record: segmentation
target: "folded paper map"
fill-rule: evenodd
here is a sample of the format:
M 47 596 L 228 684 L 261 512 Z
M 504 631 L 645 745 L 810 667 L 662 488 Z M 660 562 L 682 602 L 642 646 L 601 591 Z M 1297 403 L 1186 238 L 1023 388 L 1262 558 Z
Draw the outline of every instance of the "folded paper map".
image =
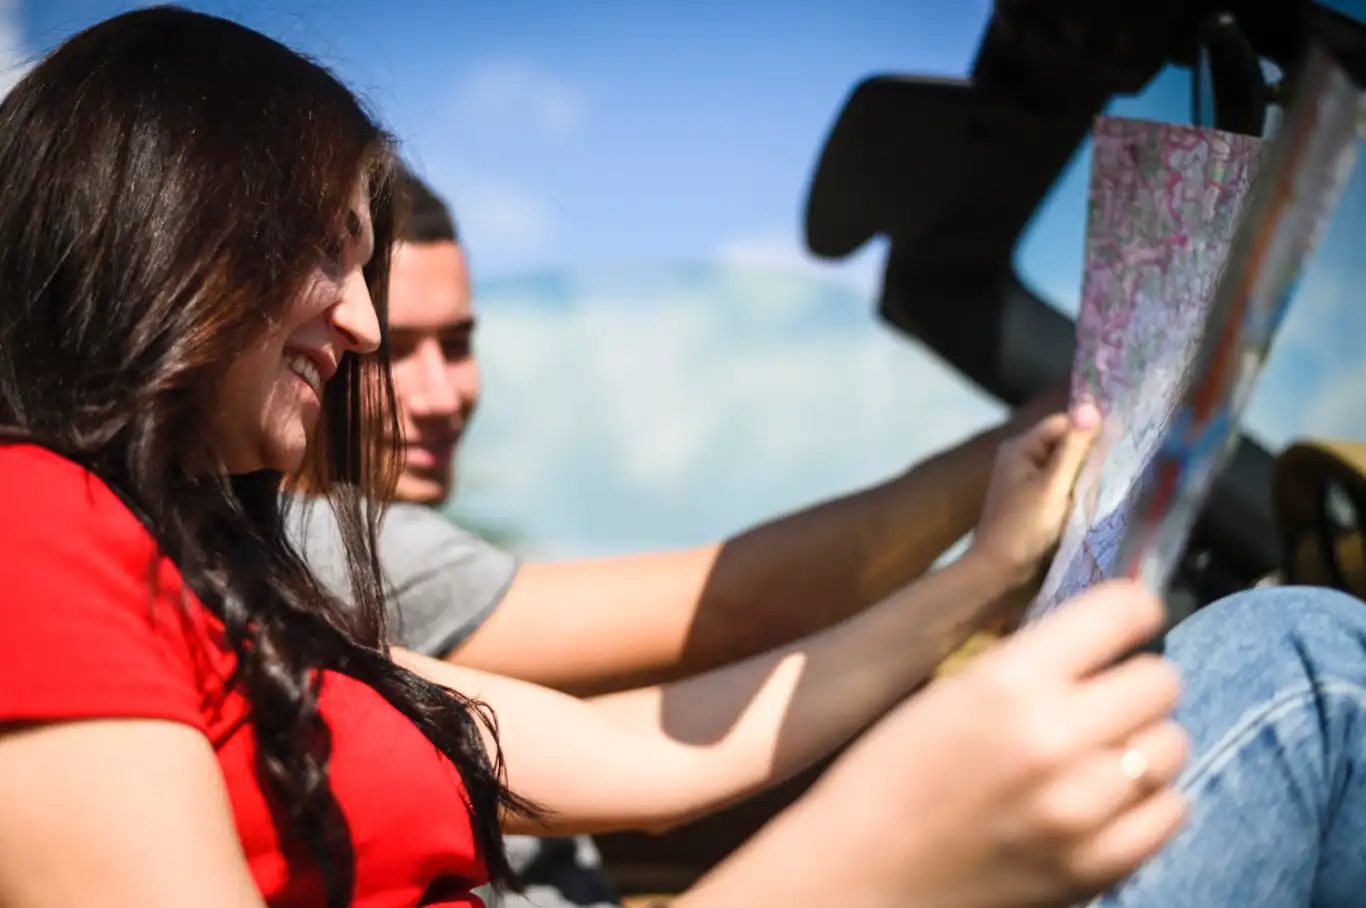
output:
M 1081 305 L 1077 322 L 1077 347 L 1071 380 L 1073 399 L 1095 402 L 1105 417 L 1102 431 L 1078 481 L 1074 507 L 1034 609 L 1044 610 L 1111 573 L 1117 546 L 1126 524 L 1126 509 L 1147 464 L 1168 430 L 1188 362 L 1194 352 L 1215 281 L 1223 265 L 1263 147 L 1263 140 L 1204 128 L 1107 117 L 1095 124 Z
M 1327 54 L 1312 53 L 1282 127 L 1274 142 L 1207 129 L 1103 117 L 1095 127 L 1083 288 L 1072 381 L 1073 398 L 1094 401 L 1105 415 L 1104 429 L 1078 480 L 1074 506 L 1052 566 L 1026 620 L 1037 618 L 1068 596 L 1108 576 L 1131 576 L 1164 591 L 1215 476 L 1238 440 L 1238 421 L 1306 261 L 1338 201 L 1353 165 L 1362 125 L 1362 90 Z

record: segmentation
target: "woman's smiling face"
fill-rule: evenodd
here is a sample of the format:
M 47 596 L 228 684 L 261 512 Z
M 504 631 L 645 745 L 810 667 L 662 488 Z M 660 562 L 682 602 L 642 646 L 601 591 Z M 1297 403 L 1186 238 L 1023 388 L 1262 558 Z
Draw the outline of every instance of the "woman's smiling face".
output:
M 288 473 L 297 469 L 303 461 L 312 431 L 321 415 L 324 390 L 346 354 L 363 355 L 376 351 L 381 339 L 381 328 L 363 271 L 375 250 L 368 196 L 360 185 L 326 259 L 314 267 L 301 292 L 266 327 L 259 337 L 235 359 L 209 397 L 208 432 L 223 469 L 234 474 L 270 469 Z

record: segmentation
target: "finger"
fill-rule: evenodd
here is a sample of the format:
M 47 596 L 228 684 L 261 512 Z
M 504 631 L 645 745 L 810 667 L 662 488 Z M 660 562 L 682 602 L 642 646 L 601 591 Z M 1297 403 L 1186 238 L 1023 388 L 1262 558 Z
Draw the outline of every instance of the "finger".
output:
M 1053 449 L 1053 454 L 1048 470 L 1050 483 L 1055 483 L 1069 495 L 1085 461 L 1098 435 L 1097 424 L 1086 428 L 1072 427 Z
M 1071 839 L 1094 834 L 1159 789 L 1167 787 L 1178 777 L 1187 757 L 1188 747 L 1185 731 L 1173 721 L 1161 721 L 1145 727 L 1119 746 L 1105 745 L 1088 752 L 1039 789 L 1032 799 L 1031 809 L 1041 828 L 1059 839 Z M 1125 775 L 1122 764 L 1125 754 L 1131 748 L 1141 754 L 1147 768 L 1141 781 Z
M 1155 856 L 1179 831 L 1186 818 L 1188 807 L 1186 798 L 1171 788 L 1160 788 L 1087 839 L 1072 851 L 1069 863 L 1072 872 L 1096 891 L 1108 889 L 1131 874 L 1145 862 Z
M 1095 403 L 1088 399 L 1082 399 L 1072 406 L 1069 414 L 1075 428 L 1082 430 L 1099 430 L 1103 419 L 1103 415 Z
M 1006 663 L 1009 670 L 1021 672 L 1021 678 L 1042 674 L 1077 679 L 1088 676 L 1128 654 L 1161 631 L 1165 611 L 1160 600 L 1138 583 L 1128 580 L 1112 580 L 1098 584 L 1064 603 L 1054 611 L 1023 628 L 1001 645 L 991 657 Z
M 1040 468 L 1046 466 L 1051 459 L 1055 449 L 1072 428 L 1072 420 L 1066 412 L 1058 412 L 1050 415 L 1042 419 L 1016 440 L 1016 451 Z
M 1066 709 L 1069 716 L 1081 727 L 1086 728 L 1091 736 L 1087 741 L 1098 744 L 1118 742 L 1152 723 L 1170 715 L 1177 705 L 1180 694 L 1180 676 L 1174 665 L 1158 656 L 1144 653 L 1132 656 L 1082 681 L 1074 690 Z
M 1130 805 L 1157 789 L 1174 786 L 1185 767 L 1190 756 L 1190 737 L 1181 724 L 1171 719 L 1164 719 L 1154 723 L 1117 746 L 1110 756 L 1121 759 L 1130 751 L 1137 751 L 1144 761 L 1146 769 L 1142 778 L 1133 782 L 1134 797 L 1129 801 Z M 1131 778 L 1120 770 L 1127 782 Z

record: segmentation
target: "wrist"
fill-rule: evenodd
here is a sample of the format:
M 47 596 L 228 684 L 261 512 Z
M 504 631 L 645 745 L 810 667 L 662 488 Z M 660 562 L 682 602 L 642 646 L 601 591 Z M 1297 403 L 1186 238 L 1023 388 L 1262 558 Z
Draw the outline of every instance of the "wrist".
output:
M 856 904 L 864 908 L 894 908 L 907 904 L 906 898 L 917 894 L 900 859 L 924 848 L 927 858 L 933 849 L 904 817 L 886 818 L 885 799 L 869 797 L 881 786 L 870 785 L 867 778 L 845 779 L 841 760 L 831 770 L 674 903 L 679 908 L 699 908 L 716 905 L 825 905 Z M 819 856 L 818 860 L 792 861 L 793 855 Z
M 918 633 L 935 643 L 934 662 L 937 666 L 960 649 L 973 635 L 984 634 L 996 635 L 1014 625 L 1023 604 L 1027 602 L 1013 576 L 1001 567 L 999 560 L 983 552 L 970 550 L 939 570 L 939 581 L 948 584 L 942 607 L 935 612 L 917 611 Z M 937 632 L 927 634 L 924 624 L 933 615 Z
M 950 448 L 942 450 L 914 464 L 889 481 L 890 494 L 877 497 L 882 508 L 878 515 L 879 524 L 885 531 L 914 537 L 925 535 L 927 521 L 941 534 L 955 540 L 970 531 L 980 517 L 993 466 L 1001 443 L 1007 437 L 1000 425 L 983 431 Z
M 945 855 L 938 832 L 945 817 L 933 807 L 939 800 L 941 768 L 935 759 L 925 759 L 935 748 L 914 748 L 889 768 L 883 759 L 867 760 L 863 754 L 853 753 L 870 745 L 860 739 L 787 811 L 788 829 L 797 844 L 816 841 L 825 860 L 811 863 L 822 870 L 803 896 L 781 904 L 847 905 L 854 904 L 868 908 L 937 908 L 948 905 L 964 906 L 944 884 L 946 863 L 954 863 Z M 885 731 L 877 725 L 866 734 L 874 737 Z M 816 852 L 783 849 L 789 854 Z M 886 752 L 882 744 L 871 744 L 875 750 Z M 915 805 L 925 805 L 926 811 L 915 810 Z
M 1009 596 L 1029 586 L 1036 572 L 1033 568 L 1024 568 L 988 548 L 983 548 L 975 540 L 954 564 L 962 564 L 962 570 L 970 572 L 975 576 L 998 597 Z
M 804 793 L 673 902 L 675 908 L 708 908 L 719 905 L 737 905 L 836 904 L 850 893 L 841 890 L 842 876 L 859 862 L 850 854 L 850 860 L 832 860 L 830 830 L 819 806 L 812 810 L 812 791 L 823 786 L 819 780 L 812 790 Z M 821 860 L 792 861 L 793 855 L 821 855 Z

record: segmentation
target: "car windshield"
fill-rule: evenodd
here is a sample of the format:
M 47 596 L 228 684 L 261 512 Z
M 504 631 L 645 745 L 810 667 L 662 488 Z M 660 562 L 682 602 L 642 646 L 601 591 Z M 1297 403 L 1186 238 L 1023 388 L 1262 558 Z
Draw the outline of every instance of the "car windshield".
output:
M 1245 426 L 1249 435 L 1273 451 L 1300 437 L 1366 438 L 1366 355 L 1361 339 L 1366 337 L 1366 189 L 1366 161 L 1360 161 L 1306 271 L 1249 405 Z M 1025 283 L 1062 311 L 1075 316 L 1080 298 L 1090 143 L 1080 149 L 1035 216 L 1016 250 L 1016 267 Z M 1177 123 L 1190 123 L 1190 71 L 1169 66 L 1139 96 L 1115 100 L 1107 112 L 1113 115 Z M 1362 20 L 1363 0 L 1340 0 L 1324 4 Z

